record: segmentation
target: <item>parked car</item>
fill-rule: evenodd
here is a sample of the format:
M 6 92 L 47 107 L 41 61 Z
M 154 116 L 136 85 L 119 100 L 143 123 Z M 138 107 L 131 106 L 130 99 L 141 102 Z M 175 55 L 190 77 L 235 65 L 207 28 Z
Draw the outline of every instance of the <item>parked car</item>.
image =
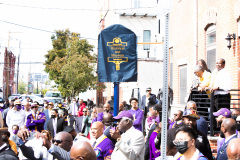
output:
M 41 107 L 42 105 L 43 107 L 43 98 L 41 98 L 35 95 L 24 95 L 26 94 L 22 95 L 19 97 L 19 101 L 20 99 L 22 103 L 24 103 L 26 98 L 28 97 L 34 101 L 32 102 L 37 101 Z
M 33 94 L 33 95 L 43 98 L 44 97 L 43 94 Z
M 47 91 L 44 97 L 44 100 L 46 100 L 50 102 L 53 102 L 55 106 L 58 102 L 63 102 L 61 94 L 59 91 Z

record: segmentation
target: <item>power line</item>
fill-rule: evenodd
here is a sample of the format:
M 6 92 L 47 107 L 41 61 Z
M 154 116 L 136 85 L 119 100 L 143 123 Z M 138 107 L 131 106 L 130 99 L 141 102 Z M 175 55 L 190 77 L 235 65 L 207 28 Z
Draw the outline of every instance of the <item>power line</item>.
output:
M 32 27 L 19 24 L 7 21 L 3 20 L 0 19 L 1 22 L 8 23 L 13 25 L 17 25 L 18 26 L 27 28 L 40 31 L 45 32 L 56 34 L 54 33 L 56 32 L 41 29 Z M 91 38 L 81 37 L 79 38 L 83 39 L 98 40 L 98 39 Z
M 17 7 L 30 8 L 39 9 L 54 10 L 60 10 L 75 11 L 108 11 L 108 10 L 95 9 L 78 8 L 54 8 L 38 7 L 32 6 L 20 5 L 12 4 L 0 3 L 0 4 L 5 5 Z M 152 7 L 146 7 L 132 8 L 116 9 L 109 9 L 109 10 L 110 11 L 125 10 L 141 9 L 147 9 L 156 8 L 156 6 Z

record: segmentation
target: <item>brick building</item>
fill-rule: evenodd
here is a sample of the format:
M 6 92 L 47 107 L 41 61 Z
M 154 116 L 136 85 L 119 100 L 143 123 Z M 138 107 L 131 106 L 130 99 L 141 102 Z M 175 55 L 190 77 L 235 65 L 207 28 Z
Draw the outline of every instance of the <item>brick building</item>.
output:
M 170 37 L 169 41 L 170 57 L 170 81 L 174 91 L 174 100 L 173 104 L 176 106 L 181 106 L 185 105 L 191 85 L 193 76 L 194 68 L 198 59 L 204 59 L 212 72 L 215 68 L 216 59 L 223 58 L 226 60 L 226 69 L 231 73 L 233 81 L 233 89 L 239 89 L 239 83 L 240 74 L 239 69 L 239 53 L 240 55 L 239 40 L 240 32 L 238 28 L 240 28 L 240 9 L 239 11 L 240 4 L 240 0 L 226 0 L 222 1 L 216 0 L 204 0 L 200 1 L 194 0 L 173 0 L 173 7 L 170 16 Z M 231 48 L 227 48 L 227 40 L 225 39 L 229 34 L 236 33 L 236 39 L 231 41 Z

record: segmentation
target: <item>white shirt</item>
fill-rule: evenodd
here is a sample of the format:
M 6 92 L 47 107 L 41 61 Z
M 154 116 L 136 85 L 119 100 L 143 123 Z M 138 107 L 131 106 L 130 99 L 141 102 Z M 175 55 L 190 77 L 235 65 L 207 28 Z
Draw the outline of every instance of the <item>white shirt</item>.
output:
M 77 103 L 72 103 L 70 107 L 71 107 L 71 114 L 74 115 L 78 115 L 78 108 Z
M 230 93 L 228 92 L 230 91 L 227 91 L 232 89 L 232 78 L 228 71 L 224 68 L 219 71 L 216 69 L 214 70 L 212 75 L 211 82 L 210 86 L 213 87 L 219 87 L 219 89 L 223 89 L 225 91 L 220 91 L 216 90 L 214 93 L 214 95 L 221 94 L 221 95 L 226 94 Z
M 9 111 L 6 117 L 6 122 L 8 126 L 8 130 L 11 134 L 12 132 L 12 125 L 16 124 L 17 126 L 18 124 L 19 128 L 25 125 L 26 114 L 24 110 L 17 111 L 15 110 L 9 110 Z
M 80 129 L 83 129 L 85 120 L 87 116 L 83 116 L 82 124 L 82 128 Z
M 57 130 L 57 117 L 53 119 L 52 118 L 53 124 L 54 134 L 53 138 L 56 134 Z
M 131 127 L 131 128 L 121 135 L 121 140 L 116 143 L 115 146 L 114 150 L 111 156 L 111 159 L 116 160 L 120 159 L 121 160 L 143 160 L 144 158 L 145 146 L 144 148 L 145 143 L 143 134 L 142 132 L 137 130 L 133 127 Z
M 198 149 L 196 147 L 196 150 L 191 158 L 192 159 L 185 159 L 184 155 L 179 159 L 181 160 L 197 160 L 199 157 L 199 153 L 200 153 Z M 181 154 L 180 154 L 178 151 L 174 157 L 174 159 L 178 159 Z

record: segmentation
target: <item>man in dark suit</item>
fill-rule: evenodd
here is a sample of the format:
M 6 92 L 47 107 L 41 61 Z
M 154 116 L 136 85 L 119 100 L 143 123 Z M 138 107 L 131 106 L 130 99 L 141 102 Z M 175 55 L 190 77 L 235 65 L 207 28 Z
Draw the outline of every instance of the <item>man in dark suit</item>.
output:
M 59 118 L 58 115 L 58 111 L 57 109 L 53 109 L 51 112 L 51 119 L 48 121 L 47 126 L 47 131 L 48 129 L 51 133 L 52 137 L 53 137 L 59 132 L 63 131 L 63 130 L 66 125 L 65 119 L 63 118 Z
M 142 98 L 142 102 L 139 108 L 140 109 L 144 111 L 144 112 L 145 118 L 149 110 L 149 106 L 150 107 L 156 104 L 156 95 L 151 93 L 152 89 L 151 91 L 151 87 L 148 87 L 146 90 L 147 94 L 146 92 L 146 95 L 143 95 Z
M 89 109 L 85 108 L 83 110 L 83 116 L 79 117 L 76 118 L 76 124 L 75 128 L 76 132 L 81 134 L 83 136 L 87 137 L 88 134 L 91 126 L 91 121 L 89 116 L 87 116 L 87 112 L 88 110 Z
M 44 130 L 47 130 L 47 124 L 48 122 L 51 118 L 51 112 L 54 106 L 53 102 L 49 102 L 47 108 L 49 108 L 43 111 L 43 112 L 45 115 L 46 116 L 46 120 L 44 124 Z
M 236 129 L 236 121 L 230 118 L 228 118 L 224 120 L 221 125 L 220 137 L 223 138 L 225 138 L 225 141 L 218 151 L 216 160 L 226 160 L 228 159 L 226 151 L 228 145 L 230 141 L 236 138 L 237 138 Z

